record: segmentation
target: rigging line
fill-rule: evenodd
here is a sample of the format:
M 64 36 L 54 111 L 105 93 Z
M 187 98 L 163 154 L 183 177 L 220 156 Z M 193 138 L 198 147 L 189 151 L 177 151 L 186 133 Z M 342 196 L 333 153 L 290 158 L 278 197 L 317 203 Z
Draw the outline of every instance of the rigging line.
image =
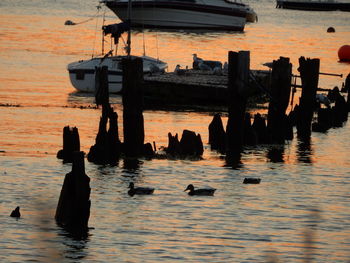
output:
M 95 27 L 95 32 L 93 44 L 92 54 L 92 58 L 94 57 L 95 49 L 97 31 L 98 22 L 98 18 L 97 16 Z M 99 9 L 98 7 L 98 11 L 99 13 Z M 104 20 L 104 16 L 103 14 L 103 18 Z
M 70 20 L 67 20 L 65 23 L 65 25 L 77 25 L 85 23 L 90 21 L 97 17 L 101 8 L 101 5 L 98 5 L 97 8 L 97 12 L 91 17 L 87 19 L 80 22 L 74 22 Z
M 144 22 L 144 18 L 142 15 L 142 25 L 143 41 L 143 56 L 146 56 L 145 39 L 145 34 L 144 29 L 145 31 Z M 141 8 L 144 9 L 143 2 L 142 0 L 141 3 Z
M 158 48 L 159 50 L 158 43 L 158 34 L 157 29 L 155 30 L 156 36 L 156 45 L 157 59 L 159 62 L 159 54 L 158 50 L 159 52 Z M 155 3 L 153 3 L 153 17 L 156 17 L 155 7 Z

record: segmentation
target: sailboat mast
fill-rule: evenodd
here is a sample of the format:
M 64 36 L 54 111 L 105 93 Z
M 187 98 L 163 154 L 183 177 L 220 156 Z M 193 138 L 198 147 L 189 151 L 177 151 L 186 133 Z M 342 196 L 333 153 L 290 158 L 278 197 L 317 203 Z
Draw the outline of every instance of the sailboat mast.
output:
M 127 55 L 130 56 L 131 50 L 131 8 L 132 8 L 131 4 L 131 0 L 128 0 L 128 11 L 127 9 L 128 13 L 128 22 L 129 26 L 127 40 Z

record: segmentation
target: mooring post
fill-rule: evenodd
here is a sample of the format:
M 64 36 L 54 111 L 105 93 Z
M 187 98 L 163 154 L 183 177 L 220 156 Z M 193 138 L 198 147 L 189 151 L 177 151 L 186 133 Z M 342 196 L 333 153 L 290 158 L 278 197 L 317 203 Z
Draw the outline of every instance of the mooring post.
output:
M 271 78 L 271 95 L 272 97 L 269 103 L 268 114 L 268 125 L 267 123 L 268 130 L 271 135 L 272 143 L 277 143 L 282 144 L 286 138 L 287 130 L 288 127 L 287 122 L 286 110 L 288 106 L 290 98 L 291 87 L 292 65 L 289 61 L 289 58 L 281 57 L 280 56 L 279 60 L 274 60 L 273 62 Z
M 220 113 L 216 113 L 213 118 L 212 122 L 210 123 L 208 128 L 209 132 L 209 144 L 211 145 L 211 149 L 213 150 L 217 150 L 222 153 L 225 153 L 226 149 L 226 134 L 223 125 Z
M 101 67 L 96 67 L 95 72 L 95 101 L 97 105 L 100 105 L 109 104 L 109 93 L 108 74 L 108 68 L 107 66 L 103 66 Z
M 297 120 L 297 134 L 299 138 L 304 139 L 309 139 L 311 136 L 311 126 L 314 110 L 315 103 L 318 84 L 319 77 L 320 59 L 313 59 L 301 57 L 299 59 L 299 66 L 298 70 L 300 74 L 302 86 L 302 91 L 298 113 Z
M 144 129 L 143 106 L 143 88 L 142 84 L 143 80 L 143 62 L 141 58 L 126 58 L 122 60 L 123 74 L 123 85 L 122 92 L 123 110 L 124 152 L 127 157 L 136 157 L 142 155 L 144 143 Z
M 347 92 L 347 109 L 349 113 L 350 111 L 350 73 L 349 73 L 346 78 L 344 86 L 344 88 Z
M 96 68 L 95 81 L 96 91 L 95 95 L 96 105 L 102 105 L 102 115 L 100 119 L 98 133 L 95 141 L 95 145 L 91 146 L 90 150 L 87 157 L 89 162 L 93 162 L 99 164 L 115 164 L 120 156 L 121 146 L 118 135 L 118 116 L 117 114 L 110 105 L 109 100 L 108 68 L 109 67 L 104 66 Z M 109 121 L 109 128 L 107 132 L 107 129 L 108 119 Z
M 56 211 L 55 218 L 58 224 L 64 227 L 71 232 L 78 234 L 86 232 L 88 229 L 88 222 L 90 214 L 90 205 L 91 207 L 90 194 L 91 189 L 89 185 L 90 179 L 85 173 L 84 158 L 84 152 L 73 152 L 73 160 L 72 171 L 66 174 L 60 195 Z
M 236 52 L 230 51 L 228 55 L 229 66 L 228 67 L 228 88 L 229 98 L 228 113 L 229 113 L 226 131 L 228 143 L 227 146 L 227 158 L 234 160 L 239 160 L 240 154 L 242 150 L 243 144 L 244 120 L 247 100 L 246 93 L 247 86 L 249 73 L 250 61 L 250 51 L 242 51 Z
M 72 162 L 73 154 L 73 152 L 78 151 L 80 151 L 80 140 L 78 130 L 76 127 L 70 128 L 69 126 L 65 126 L 63 130 L 63 149 L 59 150 L 57 154 L 57 158 L 62 159 L 63 159 L 63 162 Z

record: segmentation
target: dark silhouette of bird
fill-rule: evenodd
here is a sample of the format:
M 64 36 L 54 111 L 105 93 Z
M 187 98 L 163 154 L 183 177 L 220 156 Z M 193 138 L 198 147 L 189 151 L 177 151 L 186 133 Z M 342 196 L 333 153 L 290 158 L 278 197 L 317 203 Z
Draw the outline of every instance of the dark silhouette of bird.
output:
M 244 178 L 244 179 L 243 183 L 246 184 L 258 184 L 262 181 L 261 180 L 260 178 Z
M 181 69 L 181 66 L 179 65 L 178 64 L 175 68 L 174 72 L 178 75 L 185 75 L 186 71 L 185 69 Z
M 154 188 L 142 187 L 135 187 L 133 182 L 130 182 L 129 186 L 129 190 L 128 193 L 130 196 L 137 195 L 146 195 L 153 194 L 154 190 Z
M 19 209 L 20 211 L 20 207 L 18 205 L 15 209 L 15 210 L 12 211 L 10 216 L 13 217 L 19 218 L 21 215 Z
M 184 191 L 188 191 L 189 189 L 188 195 L 192 196 L 194 195 L 209 196 L 213 196 L 216 189 L 214 188 L 206 188 L 194 189 L 194 186 L 191 184 L 190 183 Z

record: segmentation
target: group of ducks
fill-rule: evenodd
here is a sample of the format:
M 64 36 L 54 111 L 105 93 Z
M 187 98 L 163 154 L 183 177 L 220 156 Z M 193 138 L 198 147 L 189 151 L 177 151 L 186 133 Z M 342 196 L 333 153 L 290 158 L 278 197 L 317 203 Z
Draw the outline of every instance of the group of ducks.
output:
M 215 75 L 223 75 L 226 71 L 226 74 L 228 70 L 228 66 L 227 62 L 225 62 L 223 67 L 222 64 L 220 61 L 205 60 L 201 58 L 198 57 L 197 54 L 193 54 L 193 69 L 198 70 L 206 71 L 210 72 Z M 181 65 L 177 65 L 175 68 L 174 72 L 178 75 L 185 75 L 188 69 L 181 69 Z
M 216 189 L 211 187 L 205 188 L 197 188 L 196 190 L 193 184 L 189 184 L 184 191 L 184 192 L 188 191 L 188 195 L 193 196 L 213 196 Z M 130 181 L 128 189 L 129 187 L 128 193 L 130 196 L 139 195 L 148 195 L 153 194 L 154 190 L 154 188 L 146 187 L 135 187 L 134 183 Z M 245 178 L 243 182 L 245 184 L 259 184 L 261 180 L 260 178 Z M 21 216 L 20 212 L 20 208 L 18 205 L 12 212 L 10 215 L 11 217 L 20 218 Z
M 197 188 L 196 190 L 193 184 L 189 184 L 184 191 L 188 191 L 188 195 L 193 196 L 195 195 L 200 196 L 213 196 L 216 189 L 211 187 L 205 188 Z M 131 196 L 138 195 L 148 195 L 153 194 L 154 190 L 154 188 L 144 187 L 135 187 L 134 183 L 130 181 L 128 194 Z M 260 178 L 246 178 L 243 180 L 243 184 L 258 184 L 262 181 L 261 180 Z
M 190 183 L 184 191 L 189 191 L 188 194 L 188 195 L 192 196 L 194 195 L 209 196 L 213 196 L 216 189 L 214 188 L 201 188 L 195 189 L 193 185 L 191 184 Z M 135 187 L 134 183 L 130 181 L 128 194 L 131 196 L 138 195 L 146 195 L 153 194 L 154 190 L 154 188 L 144 187 Z

